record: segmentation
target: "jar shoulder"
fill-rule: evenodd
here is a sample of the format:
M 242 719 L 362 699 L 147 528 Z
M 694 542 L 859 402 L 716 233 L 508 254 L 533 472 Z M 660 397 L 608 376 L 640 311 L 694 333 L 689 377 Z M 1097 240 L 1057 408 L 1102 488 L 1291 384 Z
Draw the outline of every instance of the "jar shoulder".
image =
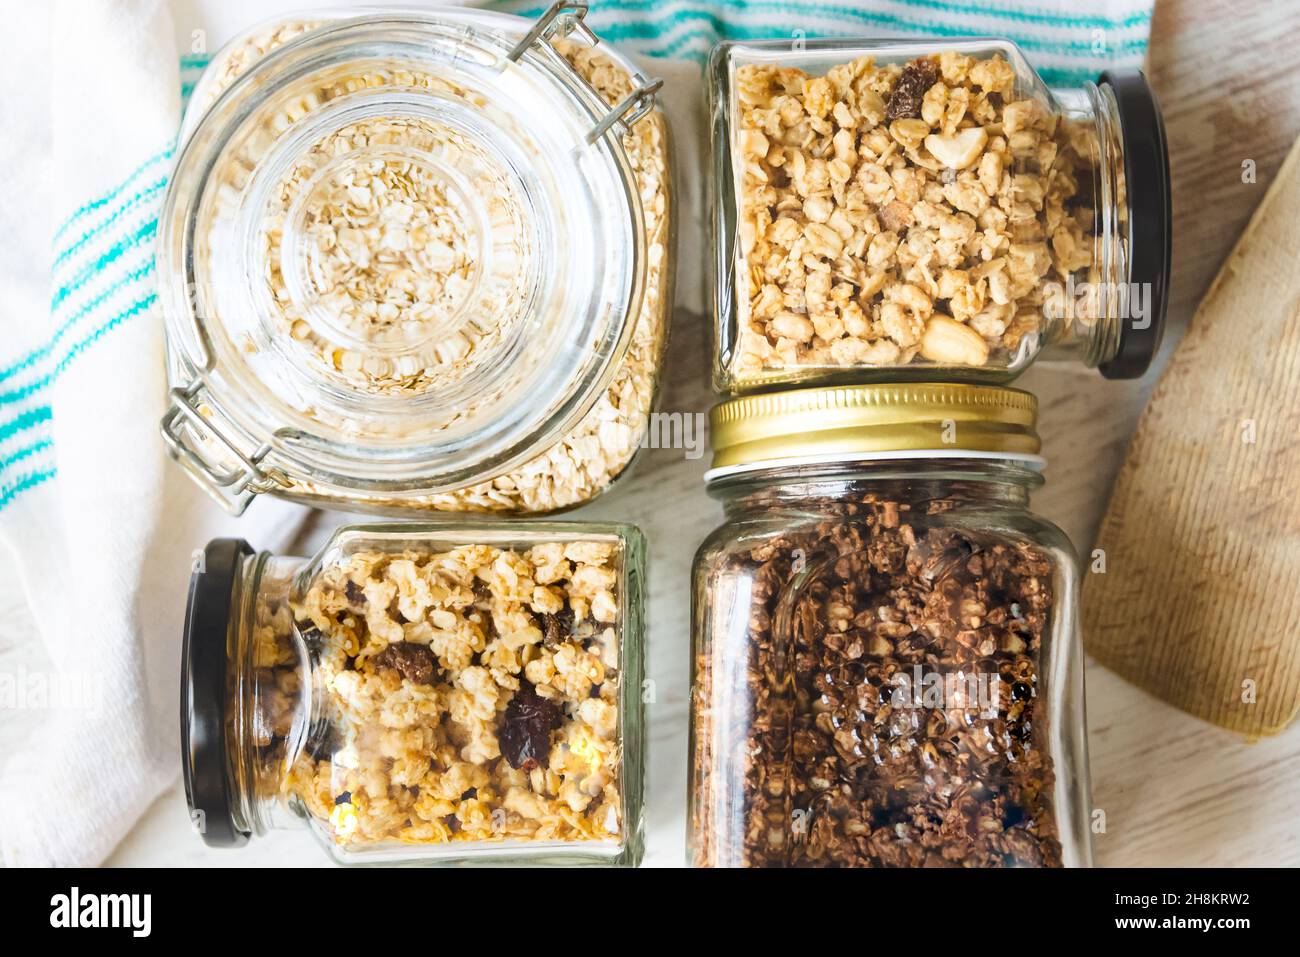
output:
M 840 509 L 791 505 L 738 511 L 713 530 L 696 551 L 695 566 L 702 569 L 746 552 L 757 552 L 756 561 L 768 549 L 781 547 L 783 540 L 789 540 L 790 547 L 798 547 L 798 542 L 826 538 L 844 546 L 858 540 L 866 544 L 876 537 L 895 531 L 872 512 L 849 514 Z M 911 538 L 947 529 L 1012 546 L 1034 547 L 1055 563 L 1077 565 L 1080 555 L 1068 535 L 1052 521 L 1022 505 L 970 503 L 934 511 L 900 510 L 898 524 L 910 528 Z

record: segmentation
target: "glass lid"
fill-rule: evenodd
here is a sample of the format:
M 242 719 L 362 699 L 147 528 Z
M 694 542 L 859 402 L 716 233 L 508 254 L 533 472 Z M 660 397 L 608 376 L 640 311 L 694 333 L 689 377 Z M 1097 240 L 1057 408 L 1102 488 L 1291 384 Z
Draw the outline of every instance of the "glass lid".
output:
M 623 122 L 647 109 L 652 88 L 612 112 L 549 41 L 574 29 L 594 42 L 578 16 L 547 14 L 526 37 L 527 20 L 405 11 L 330 22 L 269 53 L 234 81 L 199 120 L 180 154 L 160 225 L 162 297 L 174 362 L 193 380 L 186 396 L 220 415 L 241 450 L 259 449 L 268 466 L 315 483 L 370 489 L 448 490 L 503 474 L 555 441 L 590 409 L 627 343 L 643 286 L 644 241 L 634 180 L 622 147 Z

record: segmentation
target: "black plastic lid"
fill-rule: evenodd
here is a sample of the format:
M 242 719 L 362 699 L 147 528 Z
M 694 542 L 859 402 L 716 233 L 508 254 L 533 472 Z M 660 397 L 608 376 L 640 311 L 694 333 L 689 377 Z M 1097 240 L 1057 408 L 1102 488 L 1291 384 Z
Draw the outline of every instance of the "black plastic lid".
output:
M 1168 149 L 1162 116 L 1156 97 L 1145 76 L 1138 70 L 1104 71 L 1098 84 L 1110 86 L 1116 100 L 1124 147 L 1124 171 L 1129 209 L 1129 257 L 1127 282 L 1130 290 L 1150 290 L 1146 317 L 1122 317 L 1118 351 L 1098 368 L 1105 377 L 1115 379 L 1139 378 L 1146 372 L 1161 345 L 1167 312 L 1172 254 L 1172 208 Z
M 250 835 L 235 825 L 228 767 L 226 708 L 228 667 L 227 640 L 233 608 L 233 590 L 242 560 L 254 551 L 243 539 L 214 539 L 204 549 L 202 565 L 192 574 L 183 636 L 181 702 L 182 763 L 185 788 L 192 821 L 207 845 L 218 847 L 236 847 L 246 843 Z

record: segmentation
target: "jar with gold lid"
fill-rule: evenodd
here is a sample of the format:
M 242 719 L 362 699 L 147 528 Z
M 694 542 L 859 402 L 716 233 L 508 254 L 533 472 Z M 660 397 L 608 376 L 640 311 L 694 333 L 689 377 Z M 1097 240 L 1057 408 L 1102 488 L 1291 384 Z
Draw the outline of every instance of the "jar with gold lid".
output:
M 1029 510 L 1029 492 L 1042 483 L 1034 396 L 1004 387 L 923 383 L 798 390 L 729 400 L 712 411 L 713 466 L 706 476 L 709 493 L 723 502 L 726 520 L 699 548 L 693 570 L 693 669 L 689 790 L 689 861 L 696 866 L 795 867 L 967 866 L 1085 866 L 1090 863 L 1088 762 L 1078 618 L 1079 562 L 1065 533 Z

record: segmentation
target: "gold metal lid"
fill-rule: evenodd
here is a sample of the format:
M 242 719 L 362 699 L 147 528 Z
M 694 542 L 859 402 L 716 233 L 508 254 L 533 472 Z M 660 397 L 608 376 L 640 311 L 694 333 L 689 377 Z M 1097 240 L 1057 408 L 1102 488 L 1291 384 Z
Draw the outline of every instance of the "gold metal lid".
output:
M 736 398 L 718 404 L 711 412 L 712 467 L 705 479 L 777 464 L 872 459 L 966 457 L 1010 459 L 1040 465 L 1040 439 L 1036 431 L 1037 399 L 1029 392 L 1003 387 L 930 382 L 831 387 L 766 393 Z

